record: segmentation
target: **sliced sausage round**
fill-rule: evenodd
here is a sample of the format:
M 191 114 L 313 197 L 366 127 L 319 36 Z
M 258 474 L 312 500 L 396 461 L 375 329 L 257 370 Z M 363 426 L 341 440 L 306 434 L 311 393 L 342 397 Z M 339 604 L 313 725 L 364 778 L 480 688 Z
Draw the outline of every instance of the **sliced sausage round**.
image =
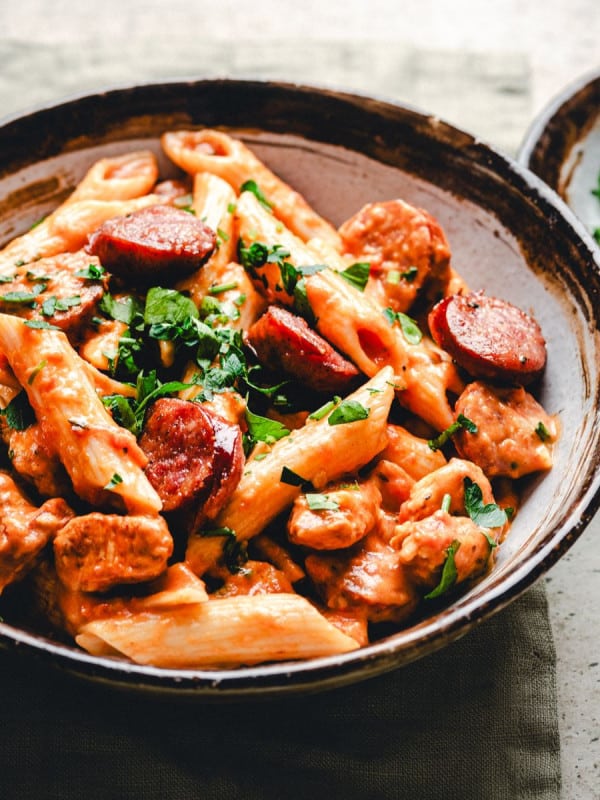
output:
M 196 502 L 203 502 L 211 492 L 213 485 L 215 454 L 215 433 L 210 417 L 200 404 L 174 398 L 161 398 L 153 404 L 146 418 L 139 445 L 149 459 L 145 471 L 148 479 L 161 498 L 164 512 L 180 510 Z
M 506 301 L 479 293 L 448 296 L 431 309 L 428 320 L 432 337 L 438 345 L 452 356 L 457 363 L 473 376 L 505 383 L 529 384 L 540 376 L 546 364 L 546 344 L 537 321 L 517 307 Z
M 283 371 L 314 391 L 344 394 L 354 386 L 360 373 L 354 365 L 346 359 L 308 325 L 304 319 L 280 307 L 271 306 L 247 332 L 247 341 L 256 354 L 259 361 L 270 369 Z
M 216 249 L 216 233 L 189 212 L 166 205 L 156 205 L 138 210 L 128 215 L 108 220 L 89 236 L 86 251 L 97 256 L 104 267 L 117 276 L 143 282 L 154 282 L 160 278 L 167 278 L 172 282 L 197 270 Z
M 139 444 L 149 461 L 144 472 L 161 498 L 164 512 L 181 512 L 192 530 L 197 530 L 205 520 L 214 518 L 224 505 L 240 480 L 244 463 L 241 429 L 207 410 L 200 404 L 175 398 L 161 398 L 153 404 L 146 418 Z

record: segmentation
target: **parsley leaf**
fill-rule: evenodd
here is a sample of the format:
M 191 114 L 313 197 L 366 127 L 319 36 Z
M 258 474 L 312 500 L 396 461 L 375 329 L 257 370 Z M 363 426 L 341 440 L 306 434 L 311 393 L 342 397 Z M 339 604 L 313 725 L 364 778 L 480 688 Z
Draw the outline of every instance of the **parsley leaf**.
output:
M 38 283 L 31 292 L 25 291 L 13 291 L 0 295 L 0 299 L 4 302 L 19 305 L 34 306 L 37 296 L 44 292 L 48 285 L 44 283 Z
M 284 466 L 281 473 L 280 482 L 296 487 L 301 487 L 306 491 L 313 489 L 312 483 L 295 472 L 286 466 Z
M 459 540 L 454 540 L 446 550 L 446 558 L 443 566 L 440 580 L 437 586 L 427 594 L 425 595 L 425 599 L 434 599 L 450 590 L 456 582 L 458 575 L 455 560 L 455 556 L 461 544 Z
M 542 442 L 547 442 L 551 440 L 551 436 L 550 432 L 543 422 L 539 421 L 535 429 L 535 433 Z
M 408 344 L 418 344 L 422 339 L 422 333 L 416 321 L 408 315 L 402 312 L 394 312 L 393 309 L 388 307 L 382 312 L 392 327 L 397 321 Z
M 345 424 L 365 419 L 369 417 L 370 409 L 366 408 L 356 400 L 343 400 L 332 412 L 328 418 L 328 424 L 331 425 Z
M 35 414 L 25 391 L 20 391 L 8 404 L 4 409 L 0 409 L 0 415 L 4 416 L 9 427 L 14 430 L 21 431 L 26 429 L 36 422 Z
M 123 483 L 123 479 L 118 473 L 114 473 L 109 481 L 104 488 L 104 489 L 108 490 L 112 490 L 122 483 Z
M 370 264 L 367 262 L 356 262 L 344 270 L 339 273 L 345 280 L 360 291 L 363 292 L 369 278 L 370 268 Z
M 88 266 L 82 269 L 75 272 L 75 276 L 94 281 L 102 279 L 105 274 L 105 270 L 103 266 L 92 263 L 91 262 Z
M 467 476 L 463 479 L 464 489 L 465 509 L 473 522 L 483 528 L 494 528 L 503 526 L 508 521 L 508 516 L 505 510 L 501 508 L 495 503 L 483 504 L 482 489 Z
M 290 434 L 290 430 L 279 422 L 253 413 L 247 407 L 245 415 L 250 439 L 254 442 L 260 441 L 271 444 L 278 440 L 287 436 Z
M 455 422 L 450 425 L 435 438 L 428 440 L 428 445 L 431 450 L 435 451 L 440 449 L 450 440 L 451 436 L 461 429 L 463 429 L 473 434 L 477 433 L 477 427 L 475 423 L 462 414 L 459 414 Z
M 305 496 L 307 503 L 309 509 L 313 511 L 324 511 L 329 510 L 334 511 L 338 511 L 340 507 L 338 502 L 327 494 L 315 493 L 307 493 Z
M 223 558 L 226 566 L 231 574 L 235 574 L 243 571 L 244 565 L 248 560 L 247 547 L 247 542 L 243 541 L 238 541 L 235 531 L 228 527 L 225 526 L 217 528 L 200 531 L 200 535 L 207 538 L 220 537 L 224 537 L 223 552 Z
M 253 193 L 257 199 L 266 209 L 270 210 L 274 207 L 267 199 L 264 194 L 259 187 L 255 180 L 250 179 L 244 182 L 240 187 L 240 193 L 245 191 L 249 191 Z

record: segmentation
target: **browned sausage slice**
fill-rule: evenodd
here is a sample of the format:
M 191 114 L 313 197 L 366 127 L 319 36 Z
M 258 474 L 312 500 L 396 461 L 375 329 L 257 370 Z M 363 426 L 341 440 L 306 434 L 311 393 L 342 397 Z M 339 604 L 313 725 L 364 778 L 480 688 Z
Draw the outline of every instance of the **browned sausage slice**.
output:
M 146 470 L 147 477 L 161 498 L 164 512 L 183 511 L 185 523 L 193 530 L 197 530 L 207 518 L 215 518 L 241 479 L 244 460 L 241 429 L 210 412 L 200 404 L 175 398 L 161 398 L 154 403 L 147 416 L 139 443 L 149 460 Z
M 145 470 L 148 479 L 161 498 L 165 513 L 188 507 L 192 502 L 203 502 L 212 490 L 215 458 L 215 432 L 209 415 L 199 404 L 175 398 L 161 398 L 154 403 L 146 418 L 139 444 L 149 460 Z
M 247 340 L 262 364 L 274 370 L 280 370 L 298 380 L 309 388 L 319 392 L 345 393 L 353 387 L 359 374 L 355 366 L 334 349 L 329 343 L 313 330 L 309 326 L 304 319 L 280 307 L 270 306 L 257 322 L 248 330 Z
M 214 519 L 227 501 L 241 478 L 244 465 L 244 455 L 241 429 L 236 425 L 232 425 L 216 414 L 205 412 L 210 414 L 215 436 L 214 469 L 214 478 L 212 490 L 201 511 L 201 518 Z M 194 530 L 200 526 L 200 516 L 197 516 L 194 525 Z
M 436 343 L 453 357 L 457 363 L 473 376 L 506 383 L 528 384 L 540 376 L 546 364 L 546 344 L 537 321 L 517 307 L 503 300 L 478 293 L 445 297 L 431 310 L 428 320 L 431 333 Z
M 147 282 L 163 277 L 173 280 L 189 274 L 200 268 L 216 247 L 216 233 L 191 213 L 166 205 L 156 205 L 138 210 L 126 216 L 110 219 L 90 235 L 86 249 L 90 253 L 96 255 L 104 267 L 118 276 Z

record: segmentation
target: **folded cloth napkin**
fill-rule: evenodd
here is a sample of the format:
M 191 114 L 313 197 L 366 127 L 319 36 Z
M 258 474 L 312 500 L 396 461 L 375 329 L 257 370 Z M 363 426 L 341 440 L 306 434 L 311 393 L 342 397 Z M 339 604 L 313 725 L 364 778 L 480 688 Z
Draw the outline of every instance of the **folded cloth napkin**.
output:
M 194 700 L 127 692 L 76 678 L 17 654 L 0 651 L 0 796 L 6 800 L 186 800 L 297 800 L 311 799 L 343 800 L 558 800 L 560 793 L 560 762 L 553 644 L 543 586 L 538 584 L 507 608 L 443 650 L 389 674 L 333 691 L 266 701 L 207 704 Z

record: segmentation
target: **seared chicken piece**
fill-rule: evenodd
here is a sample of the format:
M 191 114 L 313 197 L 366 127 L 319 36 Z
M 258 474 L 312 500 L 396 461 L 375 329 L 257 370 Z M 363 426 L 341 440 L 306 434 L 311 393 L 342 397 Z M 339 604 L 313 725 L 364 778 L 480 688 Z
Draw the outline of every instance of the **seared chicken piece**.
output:
M 399 551 L 383 541 L 379 534 L 375 532 L 366 537 L 355 549 L 328 554 L 308 555 L 305 564 L 306 570 L 328 608 L 341 611 L 360 611 L 369 622 L 391 621 L 401 622 L 413 613 L 418 603 L 418 593 L 409 581 L 401 563 Z
M 90 592 L 105 591 L 116 585 L 152 580 L 165 571 L 173 549 L 173 541 L 165 520 L 161 517 L 107 514 L 94 512 L 73 518 L 59 533 L 54 540 L 54 550 L 56 569 L 60 579 L 69 589 Z
M 0 472 L 0 593 L 8 585 L 20 579 L 36 562 L 39 555 L 54 534 L 64 526 L 73 515 L 72 511 L 62 498 L 49 499 L 39 508 L 28 500 L 14 481 L 6 472 Z
M 548 415 L 539 403 L 522 387 L 507 389 L 494 388 L 482 382 L 474 382 L 468 385 L 457 401 L 455 410 L 469 419 L 478 426 L 476 434 L 461 429 L 454 437 L 456 447 L 461 456 L 478 464 L 489 477 L 503 476 L 517 478 L 536 471 L 548 470 L 552 465 L 552 444 L 556 441 L 558 434 L 556 421 Z
M 485 531 L 466 516 L 452 516 L 441 509 L 430 516 L 417 520 L 410 520 L 397 526 L 389 545 L 399 550 L 399 560 L 405 569 L 410 581 L 421 587 L 431 589 L 439 583 L 443 566 L 448 556 L 448 550 L 453 543 L 458 542 L 454 555 L 454 561 L 457 573 L 455 584 L 480 575 L 486 569 L 493 551 L 488 535 L 500 529 Z
M 293 543 L 319 550 L 331 550 L 349 547 L 367 535 L 376 523 L 378 509 L 381 502 L 381 496 L 375 482 L 340 484 L 318 494 L 301 494 L 296 498 L 288 523 L 288 536 Z

